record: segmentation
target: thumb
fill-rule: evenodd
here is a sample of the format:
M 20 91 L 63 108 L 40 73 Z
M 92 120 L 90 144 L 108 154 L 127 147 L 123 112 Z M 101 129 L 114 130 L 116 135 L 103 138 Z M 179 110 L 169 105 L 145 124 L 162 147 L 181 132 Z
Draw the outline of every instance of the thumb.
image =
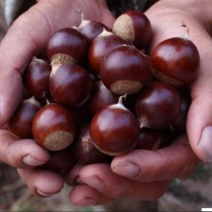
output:
M 31 29 L 35 24 L 31 24 L 31 27 L 26 27 L 27 21 L 31 19 L 29 19 L 20 17 L 11 27 L 8 31 L 4 39 L 2 40 L 0 48 L 0 75 L 1 73 L 0 82 L 0 126 L 3 126 L 10 118 L 18 104 L 22 98 L 22 93 L 23 89 L 22 84 L 22 74 L 26 66 L 32 57 L 39 48 L 40 51 L 43 46 L 43 42 L 41 42 L 41 34 L 44 35 L 38 30 L 36 31 Z M 32 31 L 34 31 L 33 37 L 32 35 Z M 30 21 L 27 22 L 30 23 Z
M 199 50 L 201 59 L 199 70 L 199 75 L 192 89 L 192 103 L 188 113 L 187 122 L 187 127 L 188 135 L 191 146 L 193 150 L 200 159 L 206 162 L 212 162 L 212 86 L 211 82 L 212 78 L 212 74 L 211 70 L 212 64 L 211 56 L 212 54 L 212 50 L 207 47 L 212 45 L 212 41 L 211 37 L 201 39 L 202 42 Z
M 192 148 L 196 155 L 203 161 L 208 162 L 212 162 L 212 100 L 211 95 L 212 97 L 212 90 L 211 92 L 200 96 L 195 98 L 193 101 L 189 110 L 188 117 L 188 123 L 187 127 L 189 140 Z

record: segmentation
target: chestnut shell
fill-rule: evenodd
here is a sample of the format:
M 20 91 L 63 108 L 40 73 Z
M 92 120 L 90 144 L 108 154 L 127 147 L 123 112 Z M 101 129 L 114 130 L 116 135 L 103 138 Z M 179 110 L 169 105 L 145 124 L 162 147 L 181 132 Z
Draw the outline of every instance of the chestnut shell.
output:
M 127 43 L 135 45 L 138 49 L 148 49 L 152 40 L 153 36 L 153 32 L 151 23 L 147 16 L 143 13 L 139 11 L 134 10 L 130 10 L 120 15 L 115 21 L 112 28 L 113 33 L 119 36 L 124 40 L 128 42 Z
M 91 44 L 88 53 L 88 59 L 89 65 L 92 70 L 95 74 L 99 75 L 101 64 L 104 58 L 109 52 L 117 47 L 122 45 L 126 43 L 123 39 L 115 35 L 112 32 L 104 31 L 94 39 Z
M 164 82 L 157 81 L 150 84 L 143 89 L 137 98 L 135 106 L 135 110 L 138 118 L 140 122 L 140 126 L 143 127 L 147 127 L 155 129 L 160 129 L 167 128 L 172 124 L 174 123 L 177 118 L 180 111 L 180 97 L 177 91 L 174 87 L 169 84 L 165 82 Z
M 17 137 L 22 139 L 29 138 L 33 138 L 32 130 L 32 126 L 33 120 L 36 114 L 40 109 L 40 104 L 32 97 L 21 102 L 16 109 L 13 115 L 9 121 L 7 125 L 7 127 L 12 134 Z
M 150 58 L 155 76 L 160 80 L 168 82 L 176 86 L 180 86 L 189 84 L 194 80 L 197 75 L 197 71 L 200 62 L 200 58 L 198 50 L 194 43 L 190 39 L 178 37 L 174 37 L 163 41 L 156 46 L 153 50 Z
M 66 106 L 77 107 L 81 105 L 89 98 L 91 90 L 92 90 L 93 81 L 90 76 L 90 75 L 86 69 L 79 65 L 73 64 L 62 64 L 64 65 L 60 65 L 56 71 L 51 73 L 50 78 L 49 85 L 50 93 L 54 101 L 62 105 Z
M 122 108 L 111 105 L 104 109 L 103 109 L 95 115 L 91 121 L 89 129 L 91 138 L 95 146 L 101 151 L 106 154 L 113 156 L 120 155 L 125 153 L 133 149 L 138 141 L 139 131 L 139 125 L 137 120 L 135 116 L 128 110 L 122 105 Z
M 139 92 L 145 84 L 146 85 L 150 80 L 151 78 L 151 69 L 150 64 L 147 57 L 135 47 L 130 45 L 122 45 L 110 51 L 105 57 L 102 63 L 100 71 L 100 75 L 101 79 L 105 86 L 113 92 L 120 95 L 129 94 L 133 94 Z
M 47 56 L 50 61 L 52 61 L 52 57 L 57 54 L 62 54 L 70 56 L 74 61 L 78 62 L 82 62 L 84 59 L 86 55 L 88 47 L 88 42 L 85 36 L 80 33 L 77 29 L 73 28 L 62 28 L 54 33 L 49 39 L 47 43 L 46 52 Z
M 73 141 L 75 137 L 76 133 L 76 125 L 74 121 L 73 117 L 70 111 L 58 104 L 54 103 L 50 103 L 39 110 L 34 118 L 32 126 L 32 130 L 35 141 L 41 146 L 51 151 L 58 151 L 64 149 L 70 145 Z
M 23 80 L 25 87 L 29 93 L 33 96 L 38 97 L 44 97 L 49 90 L 49 78 L 51 70 L 51 66 L 50 66 L 49 62 L 43 59 L 39 59 L 34 57 L 25 70 L 23 76 Z
M 93 142 L 90 136 L 89 130 L 89 126 L 88 125 L 84 125 L 79 131 L 77 136 L 73 144 L 73 151 L 76 161 L 80 164 L 86 165 L 90 164 L 99 163 L 107 163 L 111 157 L 103 153 L 98 149 L 94 146 Z

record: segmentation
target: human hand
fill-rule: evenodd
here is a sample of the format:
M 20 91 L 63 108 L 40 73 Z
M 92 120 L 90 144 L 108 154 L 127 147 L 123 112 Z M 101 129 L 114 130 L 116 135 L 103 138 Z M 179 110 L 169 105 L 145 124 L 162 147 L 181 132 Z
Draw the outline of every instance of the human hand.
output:
M 111 25 L 114 17 L 109 13 L 103 0 L 92 0 L 88 2 L 87 0 L 77 0 L 79 1 L 69 0 L 58 1 L 50 0 L 48 1 L 40 0 L 36 5 L 32 7 L 25 13 L 18 18 L 10 28 L 4 39 L 2 41 L 0 48 L 0 57 L 1 61 L 0 68 L 1 72 L 0 83 L 0 128 L 1 126 L 0 135 L 1 142 L 0 149 L 0 160 L 16 168 L 20 168 L 19 172 L 23 179 L 27 181 L 29 187 L 32 193 L 41 195 L 42 196 L 48 196 L 61 190 L 63 183 L 62 177 L 56 173 L 44 170 L 32 169 L 49 161 L 49 153 L 39 146 L 31 139 L 25 139 L 21 140 L 13 137 L 6 129 L 3 129 L 5 124 L 7 123 L 23 96 L 22 77 L 25 68 L 33 56 L 37 55 L 43 51 L 50 35 L 60 28 L 69 27 L 80 24 L 81 19 L 80 15 L 75 12 L 81 10 L 85 18 L 99 21 L 105 23 L 109 28 Z
M 74 187 L 72 188 L 70 196 L 70 201 L 74 204 L 81 206 L 104 204 L 111 202 L 117 199 L 121 199 L 125 198 L 141 200 L 155 200 L 162 196 L 166 191 L 169 186 L 171 181 L 176 178 L 183 178 L 189 175 L 193 171 L 196 166 L 198 161 L 196 157 L 192 152 L 185 136 L 177 139 L 171 146 L 154 151 L 150 150 L 135 150 L 127 154 L 117 157 L 113 160 L 111 165 L 105 164 L 93 164 L 85 166 L 77 165 L 65 176 L 66 183 Z
M 212 87 L 210 81 L 212 74 L 211 70 L 212 60 L 211 62 L 212 49 L 208 47 L 212 45 L 211 12 L 210 1 L 208 0 L 201 1 L 201 5 L 197 0 L 183 1 L 174 1 L 164 0 L 160 1 L 147 11 L 146 14 L 151 20 L 155 32 L 155 36 L 151 47 L 153 47 L 163 40 L 175 36 L 182 36 L 187 33 L 185 28 L 180 26 L 181 24 L 185 24 L 189 30 L 188 34 L 188 38 L 194 42 L 198 49 L 200 54 L 200 65 L 198 71 L 198 75 L 194 83 L 191 84 L 190 89 L 192 99 L 192 103 L 189 110 L 187 120 L 187 131 L 189 142 L 195 154 L 203 161 L 208 162 L 212 162 L 212 153 L 211 149 L 212 141 L 212 127 L 211 129 L 212 119 L 211 111 L 212 101 L 211 97 Z
M 114 199 L 123 197 L 124 198 L 152 199 L 157 198 L 163 194 L 168 186 L 171 180 L 177 177 L 183 177 L 190 173 L 194 168 L 197 162 L 197 160 L 190 147 L 185 137 L 177 140 L 172 146 L 150 153 L 143 150 L 138 150 L 123 156 L 115 158 L 111 165 L 112 172 L 109 166 L 100 164 L 81 167 L 76 166 L 67 178 L 67 183 L 72 184 L 75 177 L 79 174 L 78 182 L 84 183 L 81 185 L 75 186 L 71 193 L 70 199 L 73 203 L 81 205 L 100 204 L 106 203 Z M 138 165 L 139 169 L 142 169 L 142 175 L 138 175 L 137 177 L 130 176 L 126 176 L 122 167 L 119 171 L 115 166 L 124 161 L 124 162 L 128 161 L 133 162 Z M 29 186 L 35 185 L 35 181 L 40 181 L 38 177 L 35 180 L 30 180 L 34 173 L 37 176 L 37 172 L 28 172 L 28 174 L 20 172 L 21 176 L 25 179 Z M 156 31 L 155 43 L 152 44 L 156 45 L 161 40 L 172 36 L 173 31 L 167 33 L 167 37 L 162 33 Z M 103 191 L 101 185 L 98 189 L 89 179 L 95 179 L 96 176 L 106 183 Z M 152 177 L 147 179 L 149 173 L 149 167 L 153 167 L 151 175 Z M 137 156 L 141 155 L 145 159 L 137 161 Z M 91 202 L 82 201 L 86 197 Z M 167 31 L 169 31 L 169 26 L 166 22 Z M 164 167 L 166 167 L 167 172 L 164 172 Z M 156 21 L 159 16 L 155 16 Z M 154 14 L 153 10 L 150 16 Z M 181 155 L 177 154 L 182 151 Z M 161 27 L 161 23 L 157 24 Z M 160 155 L 158 159 L 156 155 Z M 171 25 L 171 18 L 169 23 Z M 159 160 L 160 156 L 162 160 Z M 157 23 L 155 20 L 154 24 Z M 175 149 L 179 148 L 178 151 Z M 155 155 L 150 155 L 154 153 Z M 128 169 L 127 173 L 129 173 Z
M 174 36 L 184 36 L 187 32 L 185 28 L 181 27 L 181 23 L 186 24 L 189 30 L 189 37 L 196 45 L 200 53 L 201 63 L 198 71 L 199 73 L 197 79 L 190 87 L 192 98 L 192 103 L 188 114 L 187 125 L 188 138 L 184 137 L 179 138 L 170 146 L 155 152 L 142 150 L 137 150 L 122 156 L 116 157 L 112 162 L 111 167 L 101 164 L 82 167 L 77 166 L 67 177 L 67 183 L 73 186 L 75 177 L 80 184 L 74 187 L 70 196 L 71 201 L 76 204 L 82 205 L 97 204 L 103 204 L 118 198 L 129 198 L 147 200 L 157 198 L 163 195 L 171 180 L 188 176 L 195 168 L 198 162 L 197 156 L 204 161 L 211 161 L 210 151 L 210 147 L 206 147 L 204 142 L 200 141 L 201 135 L 208 145 L 210 141 L 210 135 L 202 134 L 203 128 L 211 123 L 210 109 L 211 107 L 211 100 L 210 95 L 211 91 L 210 82 L 211 74 L 208 70 L 211 62 L 210 57 L 212 50 L 207 46 L 211 46 L 210 25 L 208 24 L 211 19 L 208 15 L 207 10 L 197 4 L 197 1 L 178 1 L 176 2 L 165 0 L 156 4 L 146 12 L 153 25 L 155 36 L 152 44 L 152 48 L 161 41 Z M 205 7 L 209 1 L 204 1 Z M 187 12 L 183 8 L 188 8 Z M 205 10 L 205 17 L 203 14 Z

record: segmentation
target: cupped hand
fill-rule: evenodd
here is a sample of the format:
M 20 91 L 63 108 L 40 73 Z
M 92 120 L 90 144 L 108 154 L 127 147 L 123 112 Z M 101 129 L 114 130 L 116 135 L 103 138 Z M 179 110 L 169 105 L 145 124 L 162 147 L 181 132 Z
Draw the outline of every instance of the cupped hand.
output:
M 187 122 L 187 131 L 189 142 L 195 154 L 203 161 L 208 162 L 212 162 L 212 97 L 211 99 L 212 88 L 211 84 L 212 74 L 211 70 L 212 62 L 211 58 L 212 54 L 212 50 L 210 47 L 212 44 L 211 12 L 210 1 L 206 0 L 202 1 L 200 5 L 198 1 L 193 0 L 185 1 L 187 2 L 181 0 L 176 2 L 167 0 L 163 1 L 160 1 L 146 12 L 152 23 L 155 33 L 154 40 L 152 44 L 152 48 L 164 39 L 176 36 L 186 36 L 191 40 L 192 40 L 197 47 L 200 55 L 200 65 L 198 71 L 198 75 L 195 81 L 191 84 L 190 89 L 192 99 L 192 103 L 188 113 Z M 181 27 L 181 24 L 187 27 Z M 185 11 L 184 8 L 188 8 Z
M 203 21 L 202 16 L 194 15 L 196 11 L 188 12 L 184 12 L 184 8 L 177 5 L 172 6 L 172 1 L 164 0 L 156 4 L 146 12 L 152 23 L 155 34 L 152 48 L 164 39 L 175 36 L 184 36 L 186 32 L 185 28 L 181 27 L 182 21 L 189 29 L 189 36 L 197 46 L 200 52 L 201 60 L 198 77 L 191 87 L 192 97 L 192 104 L 188 116 L 187 128 L 188 130 L 188 137 L 180 137 L 170 146 L 156 151 L 136 150 L 123 156 L 117 157 L 113 160 L 111 166 L 104 164 L 96 164 L 82 167 L 76 166 L 65 178 L 67 183 L 74 186 L 70 195 L 70 201 L 75 204 L 80 205 L 103 204 L 118 198 L 128 198 L 148 200 L 155 199 L 163 195 L 172 180 L 178 178 L 185 177 L 194 170 L 198 162 L 198 160 L 193 151 L 202 159 L 207 161 L 211 159 L 208 149 L 205 144 L 199 141 L 200 138 L 208 138 L 207 134 L 202 133 L 203 128 L 211 123 L 211 117 L 209 116 L 211 101 L 209 97 L 210 91 L 210 73 L 208 69 L 210 62 L 209 58 L 212 50 L 207 50 L 207 46 L 211 45 L 211 38 L 208 31 L 207 23 Z M 54 173 L 39 169 L 23 170 L 18 171 L 33 193 L 38 194 L 40 189 L 45 194 L 52 194 L 59 191 L 63 184 L 60 176 Z M 38 46 L 40 50 L 45 46 L 45 42 L 42 42 L 41 33 L 47 38 L 53 31 L 61 27 L 55 23 L 51 23 L 49 16 L 44 19 L 45 26 L 54 26 L 46 28 L 39 26 L 40 30 L 37 36 L 38 40 L 34 39 L 31 40 L 33 48 L 29 48 L 28 54 L 35 54 Z M 15 89 L 13 86 L 5 97 L 0 93 L 2 99 L 1 104 L 1 108 L 5 110 L 2 123 L 7 121 L 21 97 L 21 93 L 12 100 L 8 98 L 8 93 L 12 95 L 12 93 Z M 10 67 L 10 72 L 4 76 L 6 82 L 12 79 L 12 73 L 19 79 L 16 88 L 21 88 L 20 74 L 29 58 L 26 53 L 22 53 L 21 58 L 25 57 L 25 60 Z M 42 177 L 49 175 L 58 182 L 53 190 L 49 186 L 44 183 L 46 178 Z M 38 5 L 44 5 L 44 8 L 49 8 L 52 4 L 41 0 Z M 27 14 L 31 12 L 40 14 L 40 11 L 45 14 L 41 8 L 33 10 L 33 7 Z M 2 104 L 11 102 L 12 107 L 6 108 Z M 14 142 L 8 143 L 5 139 L 5 142 L 11 149 Z M 78 186 L 73 184 L 77 177 Z M 54 14 L 50 13 L 55 18 L 61 17 Z M 186 3 L 183 1 L 178 1 L 180 5 Z M 11 37 L 17 31 L 11 31 Z M 30 43 L 29 37 L 25 44 Z M 6 43 L 10 41 L 4 39 Z M 64 11 L 68 10 L 65 6 Z M 108 10 L 105 14 L 109 15 Z M 204 63 L 201 61 L 204 57 Z M 14 26 L 19 25 L 17 22 Z M 5 69 L 7 66 L 5 62 Z M 0 55 L 2 54 L 0 49 Z
M 193 172 L 200 159 L 209 162 L 212 160 L 211 142 L 212 138 L 211 133 L 212 115 L 212 101 L 211 97 L 212 87 L 210 82 L 212 74 L 210 71 L 212 50 L 208 47 L 212 44 L 209 21 L 212 19 L 207 16 L 206 10 L 200 8 L 202 6 L 194 3 L 198 1 L 174 1 L 165 0 L 159 2 L 151 7 L 146 13 L 152 24 L 154 32 L 154 37 L 150 51 L 160 42 L 168 38 L 178 36 L 182 37 L 186 36 L 193 41 L 199 50 L 201 62 L 198 71 L 197 79 L 190 85 L 190 89 L 192 98 L 192 103 L 188 113 L 187 124 L 187 135 L 176 139 L 174 143 L 168 147 L 156 151 L 136 150 L 122 156 L 116 157 L 112 162 L 111 166 L 100 164 L 81 167 L 77 167 L 70 172 L 66 179 L 68 184 L 73 185 L 76 178 L 79 185 L 74 186 L 73 190 L 71 191 L 70 198 L 72 202 L 79 205 L 102 204 L 121 198 L 130 198 L 144 200 L 151 200 L 159 197 L 164 194 L 173 179 L 186 177 Z M 205 7 L 209 1 L 204 1 Z M 185 11 L 184 8 L 191 8 Z M 205 11 L 205 16 L 203 15 L 203 11 Z
M 171 146 L 154 151 L 150 150 L 135 150 L 127 154 L 117 157 L 113 160 L 111 165 L 105 164 L 95 164 L 84 166 L 76 165 L 65 177 L 65 182 L 70 185 L 75 187 L 71 190 L 70 199 L 73 204 L 84 206 L 89 205 L 105 204 L 114 200 L 122 198 L 125 198 L 141 200 L 155 200 L 162 196 L 166 191 L 169 186 L 171 181 L 176 178 L 183 178 L 189 175 L 195 168 L 198 162 L 197 158 L 192 152 L 185 136 L 177 139 Z
M 78 11 L 82 11 L 85 19 L 100 21 L 110 27 L 114 19 L 103 0 L 93 0 L 89 1 L 85 0 L 66 0 L 60 1 L 48 0 L 50 1 L 40 0 L 40 1 L 19 17 L 15 21 L 9 29 L 1 43 L 0 50 L 0 72 L 1 70 L 0 84 L 0 160 L 16 168 L 20 168 L 19 172 L 22 177 L 28 184 L 33 193 L 38 194 L 37 190 L 41 189 L 44 193 L 51 194 L 57 192 L 61 189 L 63 185 L 61 176 L 55 173 L 43 170 L 31 169 L 45 163 L 49 160 L 49 153 L 39 146 L 31 139 L 18 139 L 12 136 L 4 126 L 9 120 L 23 96 L 22 74 L 23 74 L 25 68 L 33 56 L 35 56 L 43 52 L 48 39 L 55 31 L 61 28 L 76 26 L 81 22 L 81 16 Z M 48 187 L 48 179 L 52 179 L 54 182 L 59 181 Z

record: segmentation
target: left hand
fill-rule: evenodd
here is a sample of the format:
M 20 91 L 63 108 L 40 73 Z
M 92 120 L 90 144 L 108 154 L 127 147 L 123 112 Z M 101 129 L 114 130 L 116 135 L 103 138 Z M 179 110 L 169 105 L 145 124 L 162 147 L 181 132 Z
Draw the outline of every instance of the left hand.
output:
M 78 165 L 68 173 L 65 178 L 67 183 L 72 186 L 74 185 L 70 195 L 70 201 L 74 204 L 82 206 L 102 204 L 105 204 L 119 198 L 127 198 L 143 200 L 155 200 L 162 196 L 166 191 L 169 186 L 171 181 L 176 178 L 183 178 L 189 175 L 193 171 L 196 166 L 198 161 L 196 156 L 193 153 L 187 141 L 187 137 L 180 137 L 171 146 L 154 151 L 148 150 L 135 150 L 127 154 L 115 158 L 112 162 L 111 166 L 106 164 L 95 164 L 82 167 Z M 75 185 L 76 180 L 80 185 Z

